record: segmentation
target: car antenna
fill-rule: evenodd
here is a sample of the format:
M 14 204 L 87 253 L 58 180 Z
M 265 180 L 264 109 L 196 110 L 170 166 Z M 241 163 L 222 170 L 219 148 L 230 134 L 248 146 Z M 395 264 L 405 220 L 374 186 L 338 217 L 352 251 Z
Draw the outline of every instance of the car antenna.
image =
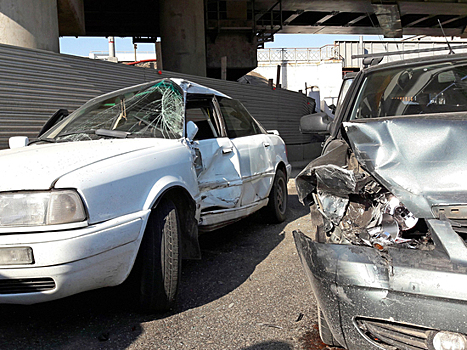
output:
M 451 45 L 450 47 L 449 41 L 448 41 L 443 28 L 441 23 L 439 19 L 438 17 L 438 19 L 439 25 L 442 31 L 444 37 L 446 41 L 447 45 L 449 49 L 449 54 L 454 54 L 454 50 L 453 52 Z

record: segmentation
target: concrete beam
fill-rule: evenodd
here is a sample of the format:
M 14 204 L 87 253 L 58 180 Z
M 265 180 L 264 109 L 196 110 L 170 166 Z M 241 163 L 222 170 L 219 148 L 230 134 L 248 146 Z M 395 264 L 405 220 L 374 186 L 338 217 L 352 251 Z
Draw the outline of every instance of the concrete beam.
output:
M 398 3 L 401 16 L 408 14 L 438 15 L 458 15 L 467 13 L 467 3 L 451 2 L 438 1 L 436 2 L 421 2 L 399 1 Z
M 340 12 L 337 11 L 336 11 L 332 12 L 332 13 L 325 16 L 324 17 L 317 21 L 316 22 L 314 25 L 320 25 L 324 23 L 330 19 L 335 16 Z
M 428 15 L 426 16 L 425 16 L 416 20 L 406 24 L 405 27 L 410 27 L 414 26 L 419 23 L 429 19 L 435 17 L 435 15 Z
M 160 20 L 161 40 L 162 54 L 164 65 L 164 69 L 176 72 L 202 76 L 206 76 L 206 54 L 205 35 L 204 4 L 203 0 L 193 0 L 189 1 L 179 0 L 160 0 Z
M 279 33 L 304 34 L 337 34 L 368 35 L 382 35 L 382 29 L 378 27 L 358 26 L 310 26 L 293 26 L 289 25 L 284 27 Z
M 38 1 L 32 0 L 2 0 L 0 8 L 0 43 L 10 45 L 28 48 L 48 50 L 48 51 L 59 52 L 59 29 L 57 11 L 57 0 L 42 0 Z
M 361 15 L 363 16 L 358 16 L 358 17 L 350 21 L 346 24 L 343 26 L 352 26 L 356 23 L 369 16 L 367 15 Z
M 86 34 L 85 27 L 84 5 L 83 0 L 57 0 L 58 9 L 59 31 L 60 36 L 77 36 Z
M 327 12 L 337 11 L 342 12 L 373 13 L 372 5 L 370 0 L 312 0 L 314 1 L 306 0 L 288 0 L 282 2 L 282 11 L 295 11 L 298 9 L 302 9 L 306 11 Z M 259 11 L 269 9 L 271 5 L 277 1 L 267 1 L 255 0 L 255 8 Z
M 290 23 L 302 14 L 304 13 L 304 10 L 296 10 L 295 12 L 283 21 L 284 23 L 282 24 L 287 25 Z
M 402 28 L 400 14 L 397 4 L 383 4 L 373 4 L 374 12 L 376 15 L 385 38 L 402 38 Z
M 319 34 L 360 35 L 382 35 L 382 29 L 378 27 L 349 26 L 345 27 L 337 26 L 289 26 L 284 26 L 280 33 L 303 34 Z M 417 27 L 403 28 L 403 35 L 417 35 L 438 36 L 442 36 L 442 32 L 439 26 L 436 28 L 429 28 L 425 27 L 423 28 Z M 467 36 L 467 32 L 463 29 L 457 28 L 443 28 L 447 36 Z

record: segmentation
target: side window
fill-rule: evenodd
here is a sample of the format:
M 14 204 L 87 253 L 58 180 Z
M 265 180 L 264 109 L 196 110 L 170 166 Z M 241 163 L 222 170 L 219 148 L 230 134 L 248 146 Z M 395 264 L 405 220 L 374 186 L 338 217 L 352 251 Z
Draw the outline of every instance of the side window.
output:
M 213 138 L 217 138 L 219 135 L 218 123 L 213 112 L 213 105 L 211 100 L 204 100 L 191 100 L 187 101 L 186 108 L 186 122 L 193 121 L 198 127 L 198 131 L 195 137 L 195 140 L 201 140 Z
M 239 101 L 225 98 L 218 98 L 218 100 L 222 115 L 224 119 L 226 129 L 228 137 L 231 138 L 241 137 L 259 134 L 263 133 L 261 126 L 254 120 L 245 108 Z

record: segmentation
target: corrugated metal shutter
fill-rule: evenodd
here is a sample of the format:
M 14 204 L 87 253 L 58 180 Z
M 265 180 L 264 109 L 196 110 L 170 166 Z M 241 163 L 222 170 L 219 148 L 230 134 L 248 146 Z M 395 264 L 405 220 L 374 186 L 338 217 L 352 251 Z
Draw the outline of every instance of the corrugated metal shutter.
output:
M 310 135 L 301 135 L 298 128 L 300 117 L 311 112 L 306 95 L 281 89 L 274 90 L 265 86 L 255 86 L 165 71 L 160 74 L 154 69 L 134 67 L 91 59 L 5 45 L 0 45 L 0 149 L 7 148 L 8 138 L 15 135 L 21 135 L 34 138 L 47 119 L 59 108 L 66 108 L 71 112 L 91 98 L 114 90 L 148 81 L 169 77 L 183 78 L 218 90 L 241 101 L 255 118 L 259 120 L 267 129 L 277 129 L 287 144 L 299 144 L 311 142 Z

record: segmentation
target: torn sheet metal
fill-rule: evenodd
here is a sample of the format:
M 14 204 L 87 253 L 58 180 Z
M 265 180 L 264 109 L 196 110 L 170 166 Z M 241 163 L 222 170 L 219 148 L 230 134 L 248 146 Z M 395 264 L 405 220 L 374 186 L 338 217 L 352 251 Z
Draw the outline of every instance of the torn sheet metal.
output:
M 417 238 L 426 237 L 428 233 L 423 227 L 421 233 L 416 227 L 419 219 L 396 197 L 379 183 L 366 171 L 359 164 L 354 154 L 346 143 L 342 143 L 326 154 L 309 164 L 299 175 L 296 180 L 297 189 L 301 200 L 306 203 L 312 204 L 312 219 L 321 213 L 323 223 L 314 222 L 316 232 L 321 232 L 318 236 L 318 241 L 342 244 L 352 244 L 374 246 L 381 250 L 397 243 L 409 249 L 420 245 L 419 240 L 414 240 L 413 233 L 417 231 Z
M 299 200 L 305 205 L 313 203 L 312 193 L 316 191 L 317 187 L 317 182 L 316 169 L 317 169 L 331 165 L 339 167 L 344 167 L 347 163 L 349 148 L 345 142 L 342 143 L 333 149 L 324 156 L 324 155 L 315 159 L 306 166 L 298 175 L 295 180 Z
M 430 116 L 402 117 L 387 119 L 368 119 L 363 122 L 348 122 L 344 123 L 347 135 L 358 160 L 375 178 L 391 192 L 417 217 L 433 217 L 431 207 L 437 205 L 467 203 L 467 184 L 465 180 L 467 176 L 467 144 L 464 139 L 467 134 L 467 115 L 463 113 L 452 113 L 448 114 L 438 114 Z
M 201 162 L 202 169 L 198 169 L 198 183 L 201 196 L 201 211 L 220 209 L 225 209 L 237 207 L 241 199 L 242 193 L 242 180 L 238 160 L 238 155 L 237 151 L 229 139 L 225 138 L 212 139 L 199 141 L 195 141 L 192 146 L 201 158 L 197 160 L 199 168 Z M 229 149 L 230 153 L 225 153 L 225 149 Z

